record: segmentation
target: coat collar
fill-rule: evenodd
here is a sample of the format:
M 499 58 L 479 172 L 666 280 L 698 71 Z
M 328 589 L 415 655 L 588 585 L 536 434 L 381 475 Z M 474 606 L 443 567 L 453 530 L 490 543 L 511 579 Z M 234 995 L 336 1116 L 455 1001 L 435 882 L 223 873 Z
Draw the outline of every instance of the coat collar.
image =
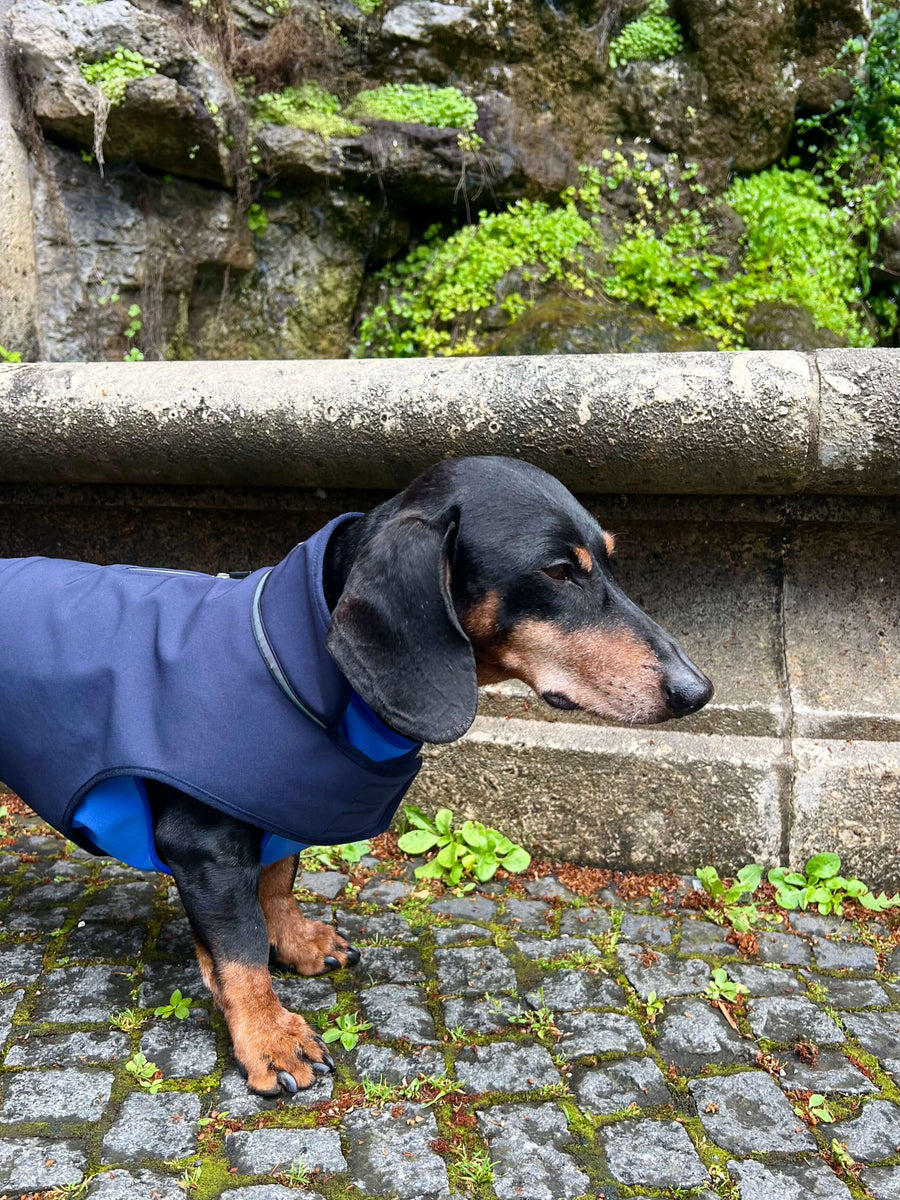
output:
M 306 541 L 295 547 L 269 574 L 262 588 L 258 607 L 268 641 L 290 686 L 306 707 L 329 729 L 333 729 L 344 715 L 352 689 L 324 646 L 331 615 L 325 600 L 323 585 L 324 556 L 330 537 L 339 526 L 362 515 L 358 513 L 347 513 L 332 520 Z

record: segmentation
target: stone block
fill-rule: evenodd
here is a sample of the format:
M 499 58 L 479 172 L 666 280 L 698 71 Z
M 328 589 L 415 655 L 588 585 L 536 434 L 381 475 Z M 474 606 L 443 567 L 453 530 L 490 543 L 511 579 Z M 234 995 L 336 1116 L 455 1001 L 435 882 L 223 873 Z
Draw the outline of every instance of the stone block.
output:
M 516 990 L 516 975 L 506 956 L 494 947 L 487 946 L 440 950 L 435 952 L 438 982 L 442 993 L 448 995 L 463 993 L 511 992 Z
M 87 1194 L 87 1200 L 184 1200 L 184 1191 L 178 1187 L 177 1180 L 171 1177 L 165 1177 L 149 1171 L 139 1170 L 132 1172 L 117 1168 L 93 1176 Z
M 624 1008 L 626 1001 L 624 990 L 617 982 L 599 973 L 569 969 L 547 971 L 538 987 L 528 993 L 527 1000 L 533 1007 L 538 1008 L 543 1004 L 555 1012 L 571 1012 L 586 1009 L 611 1008 Z
M 834 1050 L 821 1050 L 814 1065 L 804 1062 L 791 1053 L 783 1057 L 783 1067 L 780 1078 L 783 1087 L 789 1089 L 803 1089 L 822 1094 L 837 1093 L 848 1095 L 870 1095 L 878 1090 L 843 1054 Z
M 618 958 L 629 981 L 645 1001 L 652 990 L 661 998 L 688 995 L 702 991 L 710 980 L 711 968 L 704 961 L 697 959 L 677 959 L 664 954 L 644 951 L 639 947 L 622 944 L 618 949 Z
M 640 1058 L 605 1064 L 598 1068 L 579 1069 L 574 1072 L 571 1085 L 580 1108 L 587 1112 L 607 1116 L 622 1112 L 633 1104 L 642 1109 L 670 1104 L 672 1099 L 661 1071 L 651 1059 Z
M 701 997 L 688 1000 L 674 1000 L 666 1006 L 655 1045 L 663 1060 L 668 1063 L 674 1063 L 682 1073 L 697 1074 L 704 1066 L 734 1064 L 749 1061 L 752 1056 L 752 1046 L 729 1026 L 720 1012 L 711 1008 Z
M 395 1085 L 420 1076 L 442 1076 L 445 1072 L 444 1056 L 438 1050 L 423 1048 L 404 1054 L 386 1047 L 364 1045 L 357 1050 L 353 1064 L 358 1079 L 369 1079 Z
M 820 381 L 816 460 L 810 482 L 812 490 L 835 492 L 892 494 L 896 489 L 900 434 L 896 414 L 896 398 L 900 391 L 900 369 L 896 355 L 885 353 L 859 356 L 857 351 L 847 348 L 817 350 L 815 357 Z
M 897 682 L 900 677 L 900 594 L 896 585 L 900 569 L 900 547 L 895 526 L 797 522 L 784 558 L 784 605 L 785 652 L 793 706 L 794 737 L 814 739 L 897 740 L 900 735 Z M 823 569 L 823 543 L 827 543 L 827 569 Z
M 497 1105 L 478 1113 L 479 1127 L 489 1143 L 489 1152 L 494 1168 L 493 1188 L 499 1200 L 517 1200 L 524 1195 L 533 1200 L 563 1200 L 586 1193 L 590 1181 L 564 1150 L 571 1140 L 564 1116 L 553 1104 L 531 1105 Z
M 3 1080 L 0 1119 L 5 1123 L 32 1122 L 57 1122 L 98 1121 L 109 1099 L 114 1077 L 110 1072 L 63 1068 L 56 1070 L 39 1070 L 17 1073 Z
M 811 1041 L 817 1044 L 836 1044 L 844 1041 L 844 1035 L 833 1020 L 806 998 L 798 997 L 771 997 L 751 1000 L 748 1005 L 748 1019 L 755 1037 L 792 1045 L 798 1041 Z
M 242 1174 L 261 1175 L 271 1173 L 278 1167 L 289 1168 L 295 1161 L 309 1169 L 329 1173 L 347 1171 L 347 1164 L 342 1152 L 339 1133 L 332 1129 L 261 1129 L 253 1131 L 238 1131 L 225 1136 L 225 1150 L 229 1163 Z
M 888 1101 L 874 1100 L 866 1104 L 856 1116 L 833 1125 L 830 1131 L 835 1138 L 846 1146 L 848 1152 L 857 1162 L 874 1163 L 893 1158 L 900 1153 L 900 1106 Z
M 510 836 L 544 855 L 629 870 L 692 871 L 700 861 L 739 866 L 749 861 L 774 862 L 779 858 L 782 807 L 786 802 L 789 770 L 781 742 L 764 737 L 702 736 L 666 731 L 479 717 L 464 739 L 447 747 L 425 747 L 426 765 L 414 785 L 416 802 L 434 807 L 450 794 L 462 798 L 462 815 L 487 819 Z M 671 807 L 670 796 L 691 795 L 691 804 Z
M 217 1058 L 215 1033 L 208 1027 L 208 1020 L 205 1012 L 200 1011 L 183 1020 L 171 1019 L 156 1022 L 142 1035 L 140 1048 L 148 1060 L 156 1063 L 165 1078 L 176 1077 L 198 1078 L 208 1074 L 215 1068 Z
M 154 1158 L 177 1159 L 192 1153 L 196 1149 L 197 1120 L 200 1115 L 200 1102 L 197 1096 L 189 1093 L 163 1092 L 153 1095 L 141 1092 L 126 1096 L 111 1126 L 103 1138 L 102 1149 L 104 1161 L 115 1163 L 139 1163 L 147 1157 L 149 1148 Z
M 106 1024 L 110 1015 L 131 1004 L 132 981 L 126 969 L 101 966 L 69 967 L 46 972 L 40 979 L 35 1015 L 38 1019 L 53 1022 L 97 1022 Z
M 611 1053 L 639 1053 L 647 1047 L 637 1022 L 633 1018 L 619 1014 L 589 1012 L 567 1013 L 557 1015 L 555 1022 L 562 1035 L 559 1048 L 567 1057 L 575 1059 L 588 1055 Z
M 794 791 L 794 818 L 790 841 L 790 862 L 804 864 L 813 854 L 828 850 L 841 855 L 843 875 L 863 878 L 873 889 L 887 888 L 894 891 L 900 888 L 900 805 L 896 802 L 900 783 L 900 745 L 886 742 L 818 741 L 796 739 L 793 743 L 797 769 Z
M 690 1082 L 689 1089 L 696 1103 L 699 1117 L 709 1138 L 728 1152 L 743 1156 L 756 1153 L 781 1152 L 789 1153 L 816 1149 L 813 1138 L 795 1115 L 789 1102 L 769 1075 L 759 1072 L 750 1072 Z
M 821 1160 L 816 1159 L 799 1164 L 769 1165 L 751 1160 L 740 1162 L 731 1161 L 728 1165 L 729 1172 L 739 1185 L 741 1200 L 850 1200 L 850 1193 L 847 1187 Z
M 28 1036 L 22 1043 L 15 1043 L 10 1047 L 5 1060 L 7 1066 L 39 1067 L 44 1066 L 72 1066 L 104 1062 L 112 1062 L 130 1057 L 130 1043 L 126 1034 L 116 1031 L 93 1031 L 43 1036 Z
M 498 1091 L 503 1092 L 524 1092 L 558 1083 L 560 1076 L 547 1050 L 534 1045 L 493 1043 L 462 1052 L 456 1061 L 455 1072 L 464 1090 L 471 1093 Z
M 73 1140 L 58 1141 L 30 1137 L 24 1138 L 0 1139 L 0 1189 L 15 1194 L 81 1183 L 87 1162 L 86 1154 L 80 1142 Z
M 690 1188 L 708 1182 L 708 1174 L 683 1127 L 677 1123 L 637 1119 L 604 1127 L 598 1134 L 598 1140 L 604 1149 L 611 1174 L 618 1182 L 632 1186 L 647 1186 L 660 1189 L 673 1187 Z
M 352 1183 L 367 1195 L 389 1195 L 400 1200 L 412 1200 L 425 1194 L 440 1200 L 449 1197 L 449 1185 L 445 1162 L 429 1145 L 439 1135 L 433 1111 L 405 1103 L 397 1113 L 393 1108 L 376 1112 L 359 1109 L 347 1114 L 343 1122 L 347 1140 L 347 1159 Z
M 424 993 L 419 987 L 399 985 L 385 985 L 367 989 L 361 995 L 362 1010 L 373 1027 L 373 1036 L 383 1040 L 397 1040 L 405 1037 L 416 1044 L 435 1043 L 434 1022 L 425 1003 Z

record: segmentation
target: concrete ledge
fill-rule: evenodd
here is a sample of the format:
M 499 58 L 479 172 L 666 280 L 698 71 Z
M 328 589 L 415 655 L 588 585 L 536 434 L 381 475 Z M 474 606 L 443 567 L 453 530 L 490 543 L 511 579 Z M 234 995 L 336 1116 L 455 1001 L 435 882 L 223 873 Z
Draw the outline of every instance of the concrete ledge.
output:
M 900 421 L 895 405 L 900 389 L 900 355 L 891 350 L 845 350 L 805 355 L 781 352 L 417 360 L 35 364 L 0 366 L 0 481 L 322 486 L 398 489 L 438 457 L 493 453 L 523 456 L 553 472 L 577 492 L 742 493 L 843 492 L 889 495 L 895 489 L 900 461 Z

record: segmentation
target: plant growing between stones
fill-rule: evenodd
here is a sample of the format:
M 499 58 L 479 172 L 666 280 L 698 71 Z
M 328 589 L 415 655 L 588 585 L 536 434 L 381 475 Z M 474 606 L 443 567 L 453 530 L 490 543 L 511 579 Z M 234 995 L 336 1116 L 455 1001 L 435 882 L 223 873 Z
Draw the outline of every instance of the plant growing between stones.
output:
M 371 1027 L 371 1022 L 359 1021 L 358 1011 L 351 1014 L 345 1013 L 336 1017 L 334 1025 L 327 1028 L 322 1035 L 323 1039 L 326 1043 L 331 1043 L 339 1040 L 345 1050 L 352 1050 L 358 1043 L 360 1033 Z
M 805 909 L 814 905 L 823 916 L 832 913 L 842 917 L 844 902 L 849 899 L 855 900 L 869 911 L 882 912 L 890 908 L 900 907 L 900 893 L 888 898 L 884 890 L 876 897 L 862 881 L 855 878 L 848 879 L 839 875 L 841 860 L 837 854 L 823 853 L 810 858 L 803 873 L 780 867 L 772 868 L 768 873 L 767 879 L 776 889 L 775 902 L 786 910 Z
M 163 1080 L 162 1073 L 153 1062 L 149 1062 L 141 1051 L 137 1051 L 125 1064 L 125 1068 L 141 1088 L 152 1094 L 156 1094 L 162 1086 Z
M 280 1172 L 280 1178 L 286 1185 L 307 1188 L 312 1181 L 312 1173 L 308 1167 L 298 1160 L 295 1160 L 286 1171 Z
M 669 13 L 667 0 L 650 0 L 641 17 L 626 24 L 618 36 L 613 39 L 609 46 L 609 64 L 614 68 L 634 60 L 661 61 L 677 54 L 683 49 L 683 42 L 679 26 Z
M 358 864 L 362 858 L 370 853 L 371 845 L 370 841 L 365 840 L 341 845 L 331 846 L 311 846 L 300 853 L 300 863 L 305 870 L 334 870 L 340 865 L 338 861 L 352 866 Z
M 655 1024 L 657 1018 L 664 1010 L 664 1000 L 658 997 L 655 991 L 649 991 L 647 1000 L 643 1005 L 647 1020 L 651 1025 Z
M 192 1003 L 192 998 L 183 995 L 178 988 L 171 993 L 169 1003 L 154 1008 L 154 1015 L 166 1019 L 173 1016 L 180 1020 L 184 1020 L 189 1016 Z
M 490 1010 L 497 1015 L 502 1016 L 509 1024 L 517 1025 L 526 1029 L 540 1040 L 558 1041 L 561 1035 L 555 1024 L 553 1012 L 544 1003 L 543 989 L 538 989 L 540 1004 L 537 1008 L 524 1008 L 517 1002 L 515 1013 L 505 1012 L 502 998 L 485 993 L 484 998 Z
M 4 346 L 0 345 L 0 362 L 9 363 L 21 363 L 21 353 L 19 352 L 7 350 Z
M 126 1008 L 117 1013 L 112 1015 L 109 1019 L 109 1024 L 113 1027 L 127 1033 L 133 1032 L 141 1025 L 143 1018 L 139 1011 L 132 1008 Z
M 265 236 L 268 229 L 269 219 L 265 210 L 259 203 L 253 203 L 248 206 L 246 217 L 247 225 L 250 232 L 256 236 L 261 237 Z
M 341 103 L 338 97 L 314 82 L 307 82 L 297 86 L 289 86 L 276 93 L 269 92 L 259 95 L 254 102 L 254 117 L 256 124 L 268 123 L 298 128 L 317 134 L 324 139 L 355 136 L 363 132 L 362 127 L 351 122 L 341 115 Z
M 182 1173 L 176 1182 L 177 1187 L 186 1193 L 195 1192 L 199 1190 L 202 1173 L 202 1162 L 197 1162 L 187 1167 Z
M 734 883 L 727 888 L 712 865 L 698 868 L 696 874 L 704 889 L 714 902 L 716 907 L 707 911 L 708 916 L 719 923 L 726 921 L 738 932 L 747 932 L 761 921 L 769 921 L 778 919 L 760 913 L 755 903 L 749 902 L 740 903 L 742 896 L 755 894 L 762 879 L 762 867 L 757 864 L 748 864 L 739 871 Z
M 347 113 L 352 117 L 389 120 L 406 123 L 414 123 L 443 128 L 473 130 L 478 116 L 477 104 L 454 87 L 440 88 L 422 84 L 387 84 L 381 87 L 361 91 L 348 106 Z
M 740 995 L 749 993 L 748 986 L 728 979 L 725 969 L 721 968 L 714 968 L 711 978 L 703 993 L 704 997 L 714 1003 L 718 1003 L 724 1000 L 730 1003 L 735 1003 Z
M 794 1110 L 797 1116 L 804 1118 L 808 1116 L 814 1124 L 823 1123 L 832 1124 L 835 1119 L 830 1110 L 824 1094 L 811 1093 L 806 1103 L 806 1112 L 803 1105 L 795 1105 Z
M 452 811 L 442 807 L 431 820 L 417 805 L 404 805 L 405 820 L 413 827 L 398 839 L 399 848 L 405 853 L 418 855 L 438 846 L 438 852 L 432 860 L 414 871 L 419 879 L 435 878 L 453 886 L 459 885 L 465 874 L 482 883 L 492 878 L 499 866 L 514 874 L 526 870 L 531 860 L 529 853 L 493 828 L 487 827 L 480 822 L 465 821 L 460 828 L 454 829 Z
M 450 1146 L 451 1160 L 448 1164 L 448 1177 L 454 1191 L 468 1191 L 477 1186 L 491 1183 L 493 1179 L 493 1166 L 497 1164 L 492 1162 L 487 1148 L 470 1146 L 463 1142 Z
M 121 104 L 125 97 L 126 85 L 132 80 L 147 77 L 157 72 L 159 64 L 135 51 L 128 50 L 120 46 L 103 59 L 95 62 L 79 64 L 80 73 L 87 83 L 98 88 L 112 106 Z

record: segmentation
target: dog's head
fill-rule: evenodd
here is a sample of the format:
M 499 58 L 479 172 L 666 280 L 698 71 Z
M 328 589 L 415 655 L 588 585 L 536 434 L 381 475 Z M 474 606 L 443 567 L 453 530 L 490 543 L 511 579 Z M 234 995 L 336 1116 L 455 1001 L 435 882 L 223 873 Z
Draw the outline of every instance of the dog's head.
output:
M 556 479 L 532 465 L 503 457 L 447 460 L 419 476 L 403 493 L 364 518 L 347 578 L 333 613 L 326 646 L 352 686 L 390 727 L 413 740 L 440 743 L 457 739 L 470 727 L 476 713 L 478 685 L 516 677 L 530 685 L 550 706 L 581 710 L 621 723 L 650 724 L 693 713 L 709 701 L 713 685 L 670 636 L 625 596 L 610 572 L 613 539 Z

